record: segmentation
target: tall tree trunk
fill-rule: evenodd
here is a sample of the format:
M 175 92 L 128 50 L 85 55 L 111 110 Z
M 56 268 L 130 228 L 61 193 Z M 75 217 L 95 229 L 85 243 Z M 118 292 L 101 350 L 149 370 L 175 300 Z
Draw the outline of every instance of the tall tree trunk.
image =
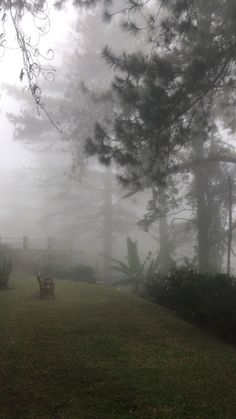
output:
M 228 190 L 229 196 L 229 219 L 228 236 L 228 240 L 227 259 L 227 274 L 230 275 L 231 271 L 231 257 L 232 239 L 232 181 L 231 177 L 228 177 L 228 186 L 229 192 Z
M 199 272 L 208 272 L 211 270 L 210 263 L 210 245 L 209 240 L 210 218 L 207 202 L 208 177 L 204 167 L 204 166 L 200 166 L 195 168 L 194 172 L 195 180 L 195 187 L 197 207 L 197 219 L 198 241 L 197 250 L 198 256 L 198 260 Z M 195 142 L 194 147 L 197 158 L 203 159 L 204 155 L 204 142 L 199 139 Z
M 111 262 L 108 258 L 112 258 L 112 170 L 110 166 L 106 168 L 105 176 L 104 191 L 104 254 L 107 258 L 104 258 L 104 278 L 105 282 L 110 282 L 112 273 L 111 268 Z
M 161 186 L 159 190 L 160 207 L 162 215 L 161 216 L 159 222 L 159 231 L 160 249 L 159 256 L 160 262 L 160 266 L 159 271 L 162 275 L 168 273 L 170 256 L 169 255 L 168 234 L 167 210 L 167 205 L 165 193 L 166 192 L 165 187 Z

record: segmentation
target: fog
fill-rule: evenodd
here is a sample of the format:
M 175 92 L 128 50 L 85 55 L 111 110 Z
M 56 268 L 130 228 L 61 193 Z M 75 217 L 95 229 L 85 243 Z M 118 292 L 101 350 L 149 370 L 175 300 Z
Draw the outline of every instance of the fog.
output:
M 0 227 L 2 244 L 6 244 L 13 248 L 23 247 L 23 237 L 28 237 L 30 246 L 34 248 L 47 247 L 47 238 L 54 238 L 57 247 L 69 249 L 72 254 L 69 263 L 90 265 L 94 267 L 101 266 L 100 275 L 102 271 L 104 247 L 102 203 L 103 185 L 92 185 L 90 170 L 102 176 L 106 169 L 94 159 L 91 163 L 87 158 L 83 163 L 75 162 L 75 152 L 73 142 L 55 129 L 41 109 L 39 120 L 48 127 L 47 139 L 41 133 L 41 125 L 28 135 L 26 121 L 26 135 L 22 134 L 19 139 L 16 132 L 17 128 L 9 121 L 8 114 L 19 116 L 25 105 L 28 112 L 38 119 L 37 107 L 27 91 L 23 88 L 19 76 L 22 64 L 21 51 L 17 47 L 10 24 L 8 28 L 10 38 L 1 61 L 1 79 L 3 87 L 1 98 L 1 118 L 2 147 L 0 156 L 1 168 L 1 211 Z M 47 96 L 47 89 L 52 89 L 55 95 L 65 95 L 69 79 L 60 93 L 62 79 L 68 71 L 66 67 L 68 59 L 86 47 L 86 37 L 79 36 L 76 32 L 83 18 L 75 18 L 72 7 L 61 11 L 50 10 L 50 31 L 40 39 L 40 50 L 42 54 L 50 48 L 54 50 L 53 66 L 56 74 L 52 85 L 41 80 L 43 95 Z M 138 241 L 142 259 L 151 250 L 157 253 L 156 242 L 138 227 L 137 223 L 145 208 L 145 204 L 142 198 L 129 198 L 123 200 L 122 196 L 126 194 L 114 179 L 112 205 L 118 209 L 124 207 L 124 214 L 117 231 L 113 231 L 113 255 L 124 260 L 127 259 L 126 240 L 129 235 Z M 25 32 L 37 32 L 31 22 L 26 21 Z M 98 50 L 95 62 L 99 69 L 101 59 Z M 82 68 L 87 82 L 90 68 Z M 45 98 L 46 110 L 51 107 Z M 94 196 L 98 192 L 97 202 L 93 202 Z M 49 110 L 50 117 L 54 118 L 53 110 Z M 80 82 L 84 82 L 82 72 Z M 87 123 L 91 133 L 91 123 Z M 70 43 L 74 42 L 74 50 Z M 91 211 L 91 221 L 88 215 Z M 118 190 L 119 197 L 115 196 Z M 109 77 L 108 71 L 105 77 Z M 102 44 L 98 43 L 102 49 Z M 72 169 L 76 165 L 76 170 Z
M 0 417 L 6 419 L 82 419 L 235 418 L 236 369 L 235 362 L 236 326 L 236 152 L 235 147 L 236 113 L 236 0 L 172 0 L 3 0 L 0 9 L 0 122 L 1 126 L 0 163 Z
M 30 41 L 40 49 L 39 64 L 45 70 L 37 80 L 41 95 L 38 107 L 27 88 L 27 79 L 19 77 L 23 65 L 22 52 L 16 41 L 14 30 L 8 21 L 6 25 L 7 43 L 1 59 L 1 75 L 2 87 L 0 120 L 2 137 L 0 161 L 1 167 L 1 205 L 0 230 L 2 242 L 15 247 L 14 238 L 29 237 L 32 243 L 41 240 L 46 243 L 49 238 L 54 238 L 58 245 L 73 250 L 72 263 L 85 263 L 94 267 L 104 265 L 104 248 L 106 216 L 105 201 L 106 188 L 103 178 L 107 169 L 95 157 L 89 158 L 83 152 L 86 137 L 94 135 L 95 123 L 106 123 L 110 130 L 119 106 L 98 99 L 109 87 L 116 73 L 101 55 L 102 48 L 109 42 L 109 48 L 117 54 L 147 51 L 148 42 L 143 35 L 131 36 L 119 28 L 118 21 L 106 25 L 94 10 L 76 12 L 72 5 L 68 4 L 61 10 L 56 10 L 50 2 L 43 36 L 39 35 L 37 25 L 26 15 L 23 20 L 23 30 L 31 36 Z M 194 261 L 197 236 L 194 225 L 196 221 L 194 204 L 189 203 L 188 182 L 192 181 L 192 173 L 186 182 L 180 175 L 175 188 L 186 192 L 172 195 L 172 186 L 167 190 L 169 205 L 165 227 L 159 226 L 163 202 L 159 202 L 156 215 L 154 215 L 151 201 L 153 197 L 152 185 L 145 181 L 138 191 L 134 186 L 123 187 L 115 177 L 123 174 L 121 166 L 112 163 L 113 178 L 110 193 L 112 220 L 114 224 L 111 228 L 112 248 L 107 256 L 127 260 L 126 240 L 130 236 L 136 245 L 143 261 L 151 250 L 154 259 L 160 255 L 160 235 L 169 233 L 168 251 L 172 261 L 178 264 L 188 259 Z M 150 159 L 149 150 L 143 150 L 143 159 Z M 226 257 L 223 253 L 221 269 L 225 271 Z M 53 49 L 53 60 L 43 59 Z M 159 170 L 158 163 L 154 163 L 152 171 Z M 86 85 L 87 93 L 80 89 L 81 84 Z M 225 137 L 224 128 L 220 127 L 220 134 Z M 53 74 L 52 80 L 47 76 L 48 72 Z M 190 152 L 186 149 L 185 156 Z

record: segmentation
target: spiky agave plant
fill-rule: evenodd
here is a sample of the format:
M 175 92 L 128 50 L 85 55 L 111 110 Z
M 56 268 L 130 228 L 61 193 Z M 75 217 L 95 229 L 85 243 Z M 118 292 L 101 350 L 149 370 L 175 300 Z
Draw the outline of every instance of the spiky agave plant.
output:
M 116 285 L 131 285 L 132 291 L 137 294 L 140 290 L 140 288 L 144 283 L 147 277 L 150 273 L 150 271 L 154 272 L 157 267 L 157 260 L 151 259 L 152 253 L 149 251 L 143 263 L 141 263 L 140 258 L 138 253 L 138 249 L 137 242 L 131 240 L 131 238 L 127 238 L 127 263 L 115 258 L 108 258 L 112 261 L 111 269 L 116 272 L 122 273 L 126 278 L 116 281 Z

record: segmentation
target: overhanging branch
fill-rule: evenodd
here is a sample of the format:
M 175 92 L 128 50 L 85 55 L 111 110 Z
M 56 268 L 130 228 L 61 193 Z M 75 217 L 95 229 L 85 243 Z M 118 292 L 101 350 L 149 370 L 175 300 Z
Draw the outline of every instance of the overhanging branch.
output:
M 194 159 L 190 161 L 177 165 L 170 167 L 168 171 L 167 176 L 171 174 L 184 172 L 193 170 L 195 167 L 204 166 L 204 165 L 213 163 L 218 162 L 222 162 L 236 164 L 236 153 L 231 153 L 229 154 L 222 154 L 212 155 L 202 159 Z

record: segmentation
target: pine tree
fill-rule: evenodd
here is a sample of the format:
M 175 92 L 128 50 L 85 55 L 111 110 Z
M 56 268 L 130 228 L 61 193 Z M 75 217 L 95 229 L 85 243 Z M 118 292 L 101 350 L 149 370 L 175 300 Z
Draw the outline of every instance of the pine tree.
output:
M 87 152 L 108 160 L 113 159 L 124 168 L 121 180 L 133 190 L 141 190 L 147 187 L 166 184 L 169 175 L 181 169 L 180 152 L 187 150 L 189 143 L 194 144 L 195 153 L 191 154 L 193 161 L 188 162 L 189 171 L 194 171 L 198 211 L 198 250 L 200 270 L 209 270 L 211 246 L 208 235 L 212 220 L 210 205 L 206 205 L 206 194 L 210 200 L 208 182 L 201 165 L 206 164 L 205 174 L 208 170 L 207 167 L 215 161 L 236 161 L 234 154 L 225 152 L 206 156 L 203 152 L 204 143 L 208 141 L 214 128 L 219 94 L 227 91 L 229 101 L 234 96 L 233 89 L 228 86 L 235 86 L 235 44 L 236 40 L 235 25 L 236 8 L 233 1 L 220 1 L 198 2 L 177 0 L 170 2 L 161 2 L 162 14 L 155 20 L 150 19 L 146 28 L 149 32 L 149 39 L 146 46 L 150 48 L 148 55 L 140 52 L 115 55 L 109 47 L 104 48 L 104 57 L 108 64 L 112 66 L 117 73 L 113 82 L 113 88 L 119 98 L 121 111 L 115 119 L 112 135 L 101 126 L 97 126 L 94 137 L 87 141 Z M 133 17 L 142 8 L 145 13 L 149 12 L 147 3 L 127 1 L 127 9 L 132 7 Z M 131 30 L 130 22 L 125 28 Z

